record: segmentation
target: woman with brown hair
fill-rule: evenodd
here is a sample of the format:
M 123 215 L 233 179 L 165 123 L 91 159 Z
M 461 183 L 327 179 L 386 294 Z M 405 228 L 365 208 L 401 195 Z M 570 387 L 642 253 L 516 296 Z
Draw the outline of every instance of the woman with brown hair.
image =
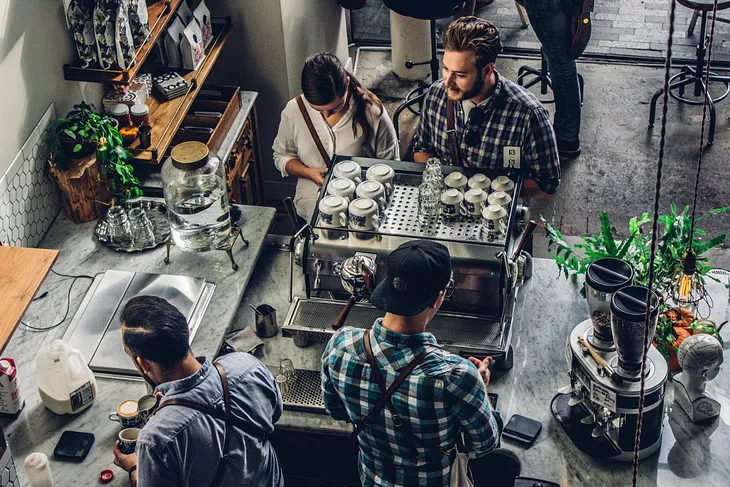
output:
M 289 101 L 283 111 L 277 136 L 273 145 L 275 164 L 284 177 L 291 175 L 298 178 L 295 200 L 298 215 L 308 221 L 314 212 L 318 189 L 322 186 L 330 161 L 334 154 L 395 160 L 399 159 L 398 139 L 391 120 L 379 99 L 359 82 L 353 75 L 346 71 L 336 56 L 327 52 L 314 55 L 307 59 L 302 72 L 301 84 L 303 95 Z M 321 151 L 308 127 L 306 118 L 310 119 L 314 131 L 322 147 Z

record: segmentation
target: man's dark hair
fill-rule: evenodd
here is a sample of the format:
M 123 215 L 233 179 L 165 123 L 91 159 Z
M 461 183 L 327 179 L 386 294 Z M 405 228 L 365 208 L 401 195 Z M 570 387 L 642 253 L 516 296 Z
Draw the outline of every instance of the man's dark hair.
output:
M 186 318 L 177 308 L 164 299 L 155 296 L 144 295 L 135 297 L 128 301 L 122 312 L 123 334 L 123 343 L 135 357 L 141 357 L 166 367 L 172 366 L 183 360 L 189 352 L 189 330 Z
M 492 23 L 484 19 L 472 16 L 466 16 L 452 22 L 445 31 L 443 39 L 444 50 L 462 52 L 471 50 L 475 52 L 476 58 L 476 68 L 480 71 L 489 64 L 495 62 L 502 49 L 502 45 L 497 27 Z

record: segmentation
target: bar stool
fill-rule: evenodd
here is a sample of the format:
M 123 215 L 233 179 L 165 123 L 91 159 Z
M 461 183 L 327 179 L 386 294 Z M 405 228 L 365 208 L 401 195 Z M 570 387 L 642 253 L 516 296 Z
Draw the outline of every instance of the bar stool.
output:
M 440 78 L 439 71 L 439 60 L 437 54 L 436 20 L 453 16 L 463 8 L 466 2 L 462 0 L 424 0 L 417 2 L 406 0 L 384 0 L 385 6 L 403 16 L 430 21 L 431 49 L 431 59 L 417 62 L 407 61 L 405 66 L 409 69 L 415 66 L 429 64 L 431 69 L 431 81 L 434 82 Z M 394 127 L 397 135 L 399 135 L 399 117 L 402 112 L 407 109 L 418 115 L 428 86 L 423 86 L 414 90 L 406 96 L 406 101 L 395 110 L 393 118 Z M 414 108 L 417 104 L 419 111 Z
M 541 47 L 540 54 L 541 65 L 539 70 L 529 65 L 523 65 L 518 70 L 518 76 L 516 80 L 517 84 L 527 89 L 540 82 L 540 92 L 542 96 L 547 95 L 548 89 L 552 90 L 552 85 L 546 60 L 544 55 L 544 51 Z M 583 105 L 584 99 L 584 80 L 581 74 L 577 73 L 581 105 Z M 554 99 L 540 100 L 543 104 L 554 103 Z M 529 75 L 535 77 L 526 83 L 523 82 Z
M 724 83 L 725 89 L 722 94 L 713 98 L 710 92 L 709 86 L 705 86 L 704 79 L 705 73 L 710 70 L 710 60 L 705 61 L 708 40 L 707 27 L 708 12 L 712 12 L 714 1 L 710 0 L 677 0 L 681 5 L 699 12 L 701 16 L 700 27 L 700 33 L 696 50 L 696 61 L 695 66 L 682 66 L 679 72 L 670 78 L 669 95 L 679 102 L 695 105 L 702 105 L 706 96 L 710 114 L 710 121 L 707 144 L 713 145 L 716 122 L 715 104 L 726 98 L 730 92 L 730 77 L 718 75 L 710 71 L 708 81 Z M 663 93 L 663 88 L 656 91 L 651 100 L 649 126 L 653 128 L 656 115 L 656 106 L 659 98 Z M 720 0 L 717 6 L 717 11 L 730 8 L 730 0 Z M 694 83 L 694 98 L 685 97 L 685 87 Z

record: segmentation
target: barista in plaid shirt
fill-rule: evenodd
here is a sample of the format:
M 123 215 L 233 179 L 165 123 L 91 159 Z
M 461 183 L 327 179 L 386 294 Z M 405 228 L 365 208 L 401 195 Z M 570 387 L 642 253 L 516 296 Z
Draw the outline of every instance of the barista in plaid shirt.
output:
M 525 89 L 502 77 L 495 69 L 495 61 L 502 48 L 498 30 L 490 21 L 471 16 L 458 19 L 451 23 L 444 34 L 443 78 L 432 85 L 426 95 L 419 124 L 414 139 L 414 161 L 425 162 L 432 157 L 438 157 L 443 163 L 455 165 L 450 150 L 447 129 L 447 99 L 454 102 L 454 125 L 460 161 L 474 167 L 495 169 L 503 167 L 504 148 L 520 148 L 520 167 L 526 173 L 521 196 L 526 198 L 542 196 L 555 193 L 560 181 L 560 164 L 556 139 L 548 113 L 537 99 Z
M 435 337 L 424 330 L 444 300 L 454 290 L 449 252 L 443 244 L 427 240 L 413 240 L 403 244 L 390 254 L 387 260 L 388 277 L 379 283 L 371 297 L 371 302 L 386 313 L 374 322 L 369 337 L 375 362 L 388 388 L 404 368 L 425 348 L 432 348 L 389 399 L 404 424 L 397 428 L 387 408 L 383 409 L 358 436 L 360 476 L 364 486 L 448 486 L 458 433 L 463 433 L 465 450 L 471 459 L 482 456 L 499 446 L 502 425 L 501 416 L 491 409 L 487 397 L 490 357 L 482 361 L 472 357 L 467 360 L 439 349 Z M 382 395 L 367 359 L 364 343 L 364 330 L 345 326 L 332 337 L 322 357 L 322 384 L 326 409 L 333 418 L 357 423 L 370 412 Z M 404 428 L 409 428 L 413 435 L 404 435 Z

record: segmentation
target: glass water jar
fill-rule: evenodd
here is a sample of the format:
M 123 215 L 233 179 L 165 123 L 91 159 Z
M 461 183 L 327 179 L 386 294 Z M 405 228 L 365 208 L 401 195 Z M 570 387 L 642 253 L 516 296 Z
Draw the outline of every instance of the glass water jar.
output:
M 167 213 L 171 229 L 171 237 L 175 245 L 187 251 L 207 251 L 223 247 L 230 235 L 231 226 L 225 168 L 220 158 L 209 150 L 205 143 L 190 141 L 179 144 L 172 149 L 171 156 L 164 164 L 161 173 L 164 195 L 168 209 Z
M 595 260 L 586 268 L 586 291 L 589 311 L 594 330 L 594 338 L 601 342 L 611 342 L 612 338 L 610 317 L 611 313 L 611 302 L 613 294 L 621 288 L 632 284 L 634 273 L 632 268 L 628 263 L 616 258 L 608 257 Z

